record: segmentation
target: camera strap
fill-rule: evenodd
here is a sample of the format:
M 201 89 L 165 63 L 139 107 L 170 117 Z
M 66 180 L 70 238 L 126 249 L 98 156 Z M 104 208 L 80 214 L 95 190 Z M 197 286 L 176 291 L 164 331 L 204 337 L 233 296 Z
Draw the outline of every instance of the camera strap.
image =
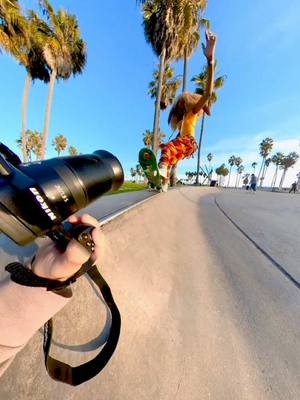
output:
M 90 277 L 99 289 L 107 306 L 111 313 L 111 327 L 109 335 L 105 344 L 96 357 L 89 361 L 78 366 L 73 367 L 63 362 L 53 358 L 49 354 L 51 345 L 53 330 L 53 321 L 51 318 L 44 326 L 44 341 L 43 345 L 45 361 L 45 364 L 48 374 L 55 380 L 75 386 L 79 385 L 95 377 L 106 365 L 115 351 L 118 341 L 120 333 L 121 321 L 120 313 L 114 300 L 109 286 L 98 270 L 96 265 L 92 265 L 86 272 Z

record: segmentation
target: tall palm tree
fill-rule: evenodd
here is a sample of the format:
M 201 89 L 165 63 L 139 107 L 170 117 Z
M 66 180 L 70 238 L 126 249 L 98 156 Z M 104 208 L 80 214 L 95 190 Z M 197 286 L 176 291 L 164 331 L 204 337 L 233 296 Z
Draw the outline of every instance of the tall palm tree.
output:
M 237 178 L 237 183 L 236 187 L 239 187 L 240 181 L 241 176 L 245 169 L 246 168 L 242 165 L 239 165 L 237 169 L 237 174 L 238 180 Z
M 44 45 L 43 51 L 46 62 L 51 71 L 48 96 L 45 115 L 45 120 L 43 132 L 42 153 L 42 158 L 44 158 L 48 133 L 51 106 L 53 91 L 55 80 L 59 78 L 66 80 L 72 75 L 82 73 L 86 62 L 86 56 L 85 43 L 80 37 L 80 32 L 77 20 L 75 16 L 61 9 L 60 8 L 56 14 L 48 0 L 40 0 L 40 1 L 49 21 L 50 30 L 46 41 Z
M 279 166 L 281 165 L 282 160 L 284 156 L 283 153 L 279 152 L 277 152 L 272 158 L 271 160 L 274 165 L 275 163 L 275 170 L 274 175 L 272 179 L 271 186 L 272 190 L 273 190 L 276 184 L 277 177 L 278 173 Z
M 187 91 L 188 69 L 188 61 L 192 54 L 197 50 L 200 40 L 200 28 L 201 26 L 209 29 L 210 25 L 209 21 L 201 17 L 207 4 L 207 0 L 185 0 L 183 6 L 183 24 L 179 33 L 178 52 L 175 60 L 184 59 L 183 76 L 183 81 L 182 92 Z M 177 168 L 177 164 L 172 166 L 170 173 L 170 186 L 175 186 L 176 182 Z
M 207 155 L 207 159 L 209 163 L 209 180 L 211 179 L 212 171 L 211 164 L 212 158 L 213 160 L 213 155 L 212 153 L 208 153 Z
M 237 168 L 237 174 L 236 179 L 235 188 L 237 188 L 238 180 L 239 172 L 239 168 L 243 161 L 240 157 L 235 157 L 235 161 L 234 163 Z
M 2 49 L 7 52 L 13 55 L 16 50 L 12 42 L 17 36 L 26 37 L 26 19 L 21 13 L 19 4 L 17 0 L 0 0 L 0 50 Z
M 262 162 L 257 179 L 259 182 L 260 176 L 263 181 L 264 177 L 262 173 L 263 171 L 266 159 L 270 153 L 273 147 L 274 140 L 271 138 L 268 137 L 263 140 L 262 141 L 259 146 L 260 150 L 260 154 L 262 157 Z
M 283 173 L 280 181 L 279 188 L 281 190 L 283 185 L 287 170 L 291 167 L 293 167 L 297 161 L 299 157 L 299 155 L 295 152 L 290 152 L 288 155 L 283 157 L 280 165 L 281 169 L 283 169 Z
M 35 12 L 31 10 L 28 13 L 28 18 L 26 24 L 26 37 L 18 35 L 15 39 L 14 44 L 16 49 L 15 56 L 19 63 L 24 66 L 27 72 L 25 82 L 22 101 L 22 133 L 23 153 L 24 161 L 27 161 L 26 157 L 25 144 L 26 118 L 26 113 L 28 94 L 31 81 L 38 79 L 46 83 L 48 83 L 50 79 L 50 74 L 43 55 L 43 44 L 44 46 L 46 36 L 44 32 L 48 29 L 45 22 L 40 19 Z
M 160 110 L 164 110 L 175 101 L 177 91 L 181 84 L 181 77 L 174 77 L 174 68 L 171 68 L 170 64 L 166 63 L 162 80 L 161 96 L 160 105 Z M 157 95 L 159 78 L 159 70 L 155 70 L 153 74 L 153 80 L 149 84 L 148 93 L 152 99 L 156 99 Z
M 257 165 L 257 162 L 253 162 L 251 165 L 253 169 L 253 173 L 255 174 L 255 170 Z
M 231 172 L 232 168 L 235 164 L 235 160 L 236 156 L 233 155 L 228 159 L 229 167 L 230 165 L 229 174 L 228 180 L 227 187 L 229 187 L 230 183 Z
M 58 156 L 60 156 L 60 153 L 64 151 L 66 149 L 67 145 L 67 138 L 61 134 L 59 135 L 57 135 L 52 142 L 53 147 L 54 147 L 57 152 Z
M 262 172 L 262 176 L 260 182 L 260 186 L 258 187 L 262 187 L 263 181 L 265 178 L 267 170 L 272 160 L 272 158 L 266 158 L 264 165 L 263 171 Z
M 208 74 L 208 68 L 209 67 L 205 66 L 200 74 L 193 77 L 191 82 L 194 82 L 196 86 L 196 93 L 203 94 L 205 90 L 207 84 Z M 200 183 L 199 182 L 200 159 L 202 143 L 204 131 L 205 117 L 205 113 L 203 113 L 202 117 L 200 134 L 198 146 L 197 161 L 197 173 L 196 184 Z M 213 85 L 214 90 L 213 90 L 210 101 L 211 105 L 217 101 L 217 97 L 216 90 L 223 87 L 226 77 L 227 76 L 223 75 L 216 78 Z M 216 62 L 215 67 L 216 69 Z
M 165 62 L 172 60 L 178 52 L 178 32 L 181 28 L 183 21 L 183 16 L 182 12 L 183 2 L 182 0 L 153 0 L 149 1 L 138 1 L 143 4 L 143 21 L 145 37 L 147 42 L 150 43 L 155 54 L 160 58 L 160 62 L 158 84 L 157 95 L 155 105 L 155 112 L 153 130 L 153 150 L 156 154 L 158 148 L 157 141 L 159 129 L 159 120 L 160 104 L 162 89 L 162 81 Z

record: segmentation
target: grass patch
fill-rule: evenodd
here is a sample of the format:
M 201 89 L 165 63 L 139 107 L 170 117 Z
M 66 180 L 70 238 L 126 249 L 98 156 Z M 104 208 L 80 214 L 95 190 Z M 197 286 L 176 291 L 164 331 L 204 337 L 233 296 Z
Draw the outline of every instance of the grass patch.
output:
M 136 191 L 143 190 L 147 189 L 147 186 L 145 184 L 141 183 L 130 182 L 126 181 L 128 182 L 124 182 L 122 186 L 116 191 L 112 192 L 109 192 L 108 195 L 121 194 L 119 193 L 131 192 Z

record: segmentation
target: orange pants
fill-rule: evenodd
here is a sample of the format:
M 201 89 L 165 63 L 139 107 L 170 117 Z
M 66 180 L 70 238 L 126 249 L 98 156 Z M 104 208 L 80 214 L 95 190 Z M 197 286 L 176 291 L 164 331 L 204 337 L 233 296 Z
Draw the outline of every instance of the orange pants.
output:
M 175 139 L 165 144 L 160 144 L 161 152 L 161 156 L 159 161 L 159 165 L 166 165 L 168 170 L 168 175 L 172 166 L 177 164 L 177 162 L 183 159 L 191 157 L 197 149 L 197 144 L 193 136 L 189 135 L 182 137 L 178 135 Z

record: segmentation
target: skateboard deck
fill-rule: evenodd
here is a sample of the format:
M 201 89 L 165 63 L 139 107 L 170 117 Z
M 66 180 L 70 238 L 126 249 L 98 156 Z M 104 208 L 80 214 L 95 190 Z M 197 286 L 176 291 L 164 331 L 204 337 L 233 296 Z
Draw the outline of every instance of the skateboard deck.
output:
M 159 191 L 161 190 L 161 180 L 158 168 L 156 157 L 152 150 L 151 150 L 147 148 L 142 148 L 139 153 L 139 162 L 148 180 L 150 187 Z

